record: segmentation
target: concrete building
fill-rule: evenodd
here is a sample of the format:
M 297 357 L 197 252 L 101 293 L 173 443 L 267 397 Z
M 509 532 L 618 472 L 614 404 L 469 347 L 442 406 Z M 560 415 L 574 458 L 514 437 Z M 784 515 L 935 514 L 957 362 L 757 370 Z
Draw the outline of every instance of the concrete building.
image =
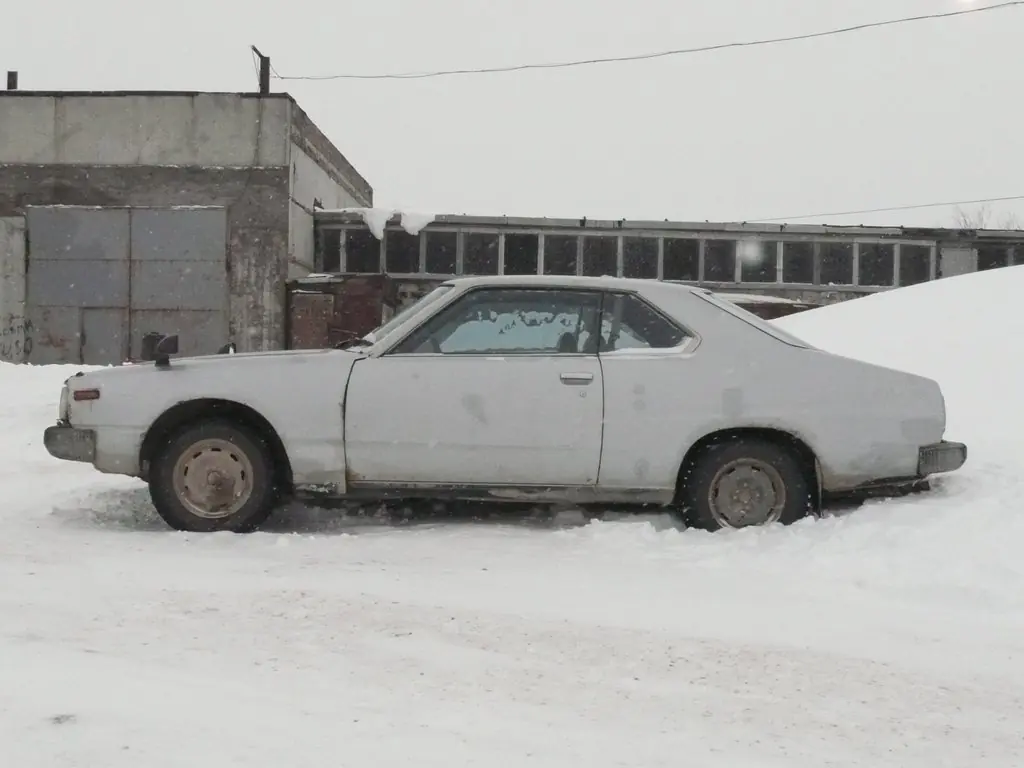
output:
M 372 207 L 372 188 L 287 94 L 144 92 L 38 92 L 0 91 L 0 359 L 15 362 L 109 364 L 139 355 L 142 336 L 151 331 L 180 334 L 181 353 L 212 352 L 230 339 L 241 351 L 282 348 L 286 341 L 286 279 L 300 277 L 314 269 L 314 208 Z

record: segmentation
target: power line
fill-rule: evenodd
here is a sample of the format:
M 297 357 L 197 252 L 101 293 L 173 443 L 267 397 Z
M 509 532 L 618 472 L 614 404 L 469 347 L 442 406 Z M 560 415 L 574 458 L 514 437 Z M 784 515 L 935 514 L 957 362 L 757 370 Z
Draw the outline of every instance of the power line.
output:
M 761 223 L 784 222 L 814 218 L 831 217 L 888 212 L 892 212 L 943 207 L 999 202 L 1024 200 L 1024 195 L 997 197 L 969 200 L 930 203 L 848 211 L 822 213 L 806 215 L 768 218 L 751 219 L 750 221 Z
M 734 48 L 751 47 L 785 43 L 850 33 L 869 29 L 977 14 L 1024 5 L 1024 0 L 1010 0 L 998 4 L 955 11 L 929 14 L 861 24 L 842 28 L 783 37 L 727 43 L 641 54 L 560 62 L 526 64 L 484 68 L 380 74 L 346 74 L 291 76 L 275 75 L 278 80 L 301 80 L 314 81 L 348 79 L 365 80 L 404 79 L 419 79 L 458 75 L 505 73 L 528 70 L 565 68 L 599 64 L 628 62 L 715 51 Z

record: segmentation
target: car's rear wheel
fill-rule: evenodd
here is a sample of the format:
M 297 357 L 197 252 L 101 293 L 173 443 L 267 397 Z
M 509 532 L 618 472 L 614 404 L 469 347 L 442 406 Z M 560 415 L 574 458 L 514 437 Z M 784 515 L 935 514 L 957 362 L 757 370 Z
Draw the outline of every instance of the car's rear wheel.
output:
M 154 460 L 149 480 L 151 498 L 160 516 L 172 527 L 178 530 L 196 532 L 228 531 L 241 533 L 256 530 L 275 508 L 278 496 L 275 483 L 272 455 L 264 440 L 252 430 L 224 421 L 208 421 L 188 426 L 173 435 Z
M 680 499 L 684 521 L 690 526 L 710 530 L 725 528 L 740 528 L 778 523 L 789 524 L 812 512 L 813 503 L 809 478 L 796 453 L 787 447 L 762 439 L 737 438 L 706 447 L 684 471 Z

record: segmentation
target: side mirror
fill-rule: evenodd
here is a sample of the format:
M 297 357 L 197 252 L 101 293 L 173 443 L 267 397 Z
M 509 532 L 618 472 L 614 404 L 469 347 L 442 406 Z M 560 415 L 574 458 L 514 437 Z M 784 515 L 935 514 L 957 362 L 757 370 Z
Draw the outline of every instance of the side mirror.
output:
M 158 356 L 167 356 L 177 354 L 179 349 L 179 337 L 176 335 L 164 336 L 156 343 L 155 351 Z
M 155 355 L 154 362 L 157 367 L 166 368 L 170 365 L 169 355 L 177 354 L 179 349 L 178 336 L 176 335 L 164 336 L 156 343 L 154 351 Z

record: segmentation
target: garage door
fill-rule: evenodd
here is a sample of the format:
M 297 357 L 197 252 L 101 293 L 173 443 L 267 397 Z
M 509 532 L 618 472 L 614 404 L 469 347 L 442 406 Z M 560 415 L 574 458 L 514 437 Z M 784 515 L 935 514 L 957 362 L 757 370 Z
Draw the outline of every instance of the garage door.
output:
M 214 208 L 139 209 L 111 208 L 40 207 L 27 210 L 29 253 L 26 287 L 28 314 L 36 335 L 28 361 L 39 364 L 49 363 L 116 364 L 140 354 L 142 336 L 149 331 L 179 334 L 181 355 L 214 352 L 227 338 L 226 211 Z

